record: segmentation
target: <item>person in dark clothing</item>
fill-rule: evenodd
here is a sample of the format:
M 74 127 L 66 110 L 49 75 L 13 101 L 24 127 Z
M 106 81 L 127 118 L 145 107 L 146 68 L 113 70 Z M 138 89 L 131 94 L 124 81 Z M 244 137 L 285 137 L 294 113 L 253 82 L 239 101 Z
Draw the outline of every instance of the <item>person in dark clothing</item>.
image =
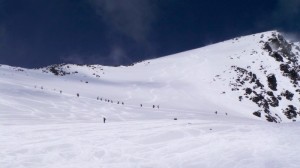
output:
M 140 104 L 140 107 L 142 107 L 142 104 Z
M 104 116 L 103 118 L 103 123 L 107 122 L 106 121 L 106 118 Z
M 153 108 L 155 108 L 155 105 L 153 105 Z

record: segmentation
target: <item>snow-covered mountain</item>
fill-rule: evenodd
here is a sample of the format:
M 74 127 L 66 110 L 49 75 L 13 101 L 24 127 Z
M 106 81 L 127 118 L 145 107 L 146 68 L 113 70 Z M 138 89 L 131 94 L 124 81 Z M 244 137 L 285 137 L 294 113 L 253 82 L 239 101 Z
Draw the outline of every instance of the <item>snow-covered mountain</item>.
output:
M 155 115 L 149 113 L 134 115 L 129 112 L 124 113 L 122 119 L 140 119 L 140 115 L 145 115 L 150 118 L 165 117 L 178 117 L 183 118 L 193 115 L 197 116 L 214 114 L 216 112 L 242 117 L 266 120 L 273 122 L 281 122 L 296 121 L 299 116 L 300 87 L 299 82 L 299 58 L 300 47 L 285 40 L 281 34 L 275 31 L 263 33 L 237 38 L 201 48 L 152 60 L 148 60 L 126 67 L 109 67 L 98 65 L 72 65 L 68 64 L 54 65 L 39 69 L 29 69 L 19 68 L 2 65 L 0 69 L 1 89 L 2 94 L 1 111 L 12 111 L 7 116 L 18 115 L 25 115 L 21 112 L 37 106 L 42 108 L 35 111 L 38 115 L 27 116 L 42 120 L 51 120 L 51 118 L 59 118 L 66 111 L 70 111 L 69 105 L 78 111 L 87 111 L 92 115 L 102 113 L 113 121 L 120 120 L 120 117 L 115 115 L 108 111 L 101 111 L 101 107 L 93 106 L 87 106 L 83 104 L 74 105 L 78 101 L 89 100 L 89 103 L 108 104 L 102 102 L 110 102 L 111 108 L 119 110 L 120 102 L 124 102 L 128 106 L 153 111 L 158 110 L 166 110 L 171 112 Z M 19 101 L 22 97 L 34 96 L 33 100 L 37 99 L 42 101 L 31 101 L 32 105 L 28 101 Z M 55 106 L 46 103 L 50 98 L 54 99 Z M 74 114 L 69 121 L 83 118 Z M 29 106 L 28 109 L 15 106 L 12 102 L 18 103 L 23 107 Z M 71 101 L 67 107 L 61 105 L 68 103 L 65 101 Z M 80 99 L 74 99 L 78 93 Z M 56 114 L 51 114 L 54 109 Z M 10 103 L 6 104 L 8 99 Z
M 271 167 L 294 167 L 289 162 L 299 163 L 295 157 L 300 152 L 299 148 L 288 147 L 294 151 L 287 155 L 287 150 L 277 151 L 290 157 L 277 162 L 280 157 L 272 154 L 272 149 L 281 143 L 268 138 L 270 136 L 280 138 L 288 137 L 286 144 L 294 144 L 299 137 L 293 132 L 300 129 L 298 123 L 293 124 L 294 130 L 289 129 L 289 125 L 278 126 L 270 125 L 266 121 L 281 123 L 299 120 L 300 82 L 299 43 L 290 43 L 276 30 L 233 39 L 201 48 L 151 60 L 146 60 L 130 66 L 111 67 L 98 65 L 83 65 L 61 64 L 38 69 L 29 69 L 0 65 L 0 130 L 5 133 L 0 136 L 0 141 L 3 149 L 0 153 L 0 163 L 8 167 L 93 167 L 102 164 L 102 167 L 231 167 L 246 167 L 238 156 L 245 150 L 252 153 L 252 149 L 244 149 L 251 143 L 259 156 L 255 157 L 248 153 L 241 157 L 255 161 L 248 167 L 263 167 L 267 165 Z M 221 157 L 219 162 L 215 162 L 218 153 L 225 150 L 234 158 Z M 99 126 L 104 116 L 107 120 L 106 128 Z M 255 143 L 257 136 L 266 137 L 262 142 Z M 255 160 L 269 153 L 267 159 Z M 173 143 L 166 151 L 162 146 Z M 223 143 L 213 138 L 225 138 Z M 87 162 L 89 156 L 95 159 L 91 162 Z M 92 142 L 98 145 L 85 146 Z M 157 156 L 166 156 L 157 161 Z M 278 129 L 283 130 L 284 134 L 278 133 Z M 108 138 L 98 137 L 98 133 Z M 184 148 L 176 146 L 180 142 Z M 24 144 L 17 139 L 22 137 Z M 261 148 L 265 145 L 271 145 L 271 147 Z M 109 147 L 113 152 L 103 149 Z M 208 149 L 215 152 L 205 153 Z M 121 146 L 114 141 L 120 141 Z M 108 163 L 111 160 L 117 164 Z M 210 146 L 203 146 L 204 142 Z M 229 145 L 226 149 L 222 145 Z M 266 153 L 259 149 L 266 149 Z M 78 150 L 85 153 L 78 154 Z M 48 154 L 42 157 L 43 152 Z M 61 161 L 55 164 L 56 159 Z M 248 137 L 244 140 L 241 136 Z

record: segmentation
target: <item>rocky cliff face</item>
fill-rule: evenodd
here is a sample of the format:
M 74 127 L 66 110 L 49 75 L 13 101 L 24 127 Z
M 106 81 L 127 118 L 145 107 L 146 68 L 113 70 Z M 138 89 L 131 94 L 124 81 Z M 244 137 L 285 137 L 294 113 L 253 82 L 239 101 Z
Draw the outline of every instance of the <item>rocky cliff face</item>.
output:
M 300 79 L 299 74 L 300 69 L 299 62 L 299 56 L 300 48 L 293 43 L 289 42 L 278 32 L 274 32 L 266 40 L 262 40 L 259 42 L 262 50 L 266 51 L 267 54 L 261 53 L 260 57 L 272 57 L 277 63 L 267 66 L 268 63 L 256 62 L 261 64 L 259 69 L 254 70 L 262 73 L 257 74 L 253 72 L 250 65 L 246 68 L 237 66 L 232 66 L 231 69 L 237 76 L 235 80 L 230 83 L 232 91 L 240 91 L 239 101 L 246 99 L 257 105 L 257 110 L 252 112 L 254 116 L 261 117 L 265 117 L 267 121 L 274 122 L 281 122 L 283 118 L 278 115 L 278 111 L 281 111 L 287 119 L 295 121 L 296 117 L 300 117 L 300 95 L 300 87 L 299 83 Z M 276 73 L 270 73 L 269 71 L 272 67 Z M 259 54 L 256 50 L 253 54 Z M 264 34 L 260 37 L 263 38 Z

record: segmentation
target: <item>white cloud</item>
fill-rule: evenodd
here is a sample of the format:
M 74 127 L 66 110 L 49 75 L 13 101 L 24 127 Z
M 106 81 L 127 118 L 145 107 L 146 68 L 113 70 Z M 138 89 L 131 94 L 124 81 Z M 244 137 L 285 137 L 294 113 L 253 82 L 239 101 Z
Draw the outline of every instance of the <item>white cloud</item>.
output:
M 131 38 L 137 42 L 145 42 L 147 39 L 153 22 L 155 17 L 155 10 L 153 0 L 129 0 L 131 1 L 123 0 L 90 0 L 91 4 L 95 7 L 98 15 L 102 17 L 106 24 L 116 31 L 125 35 Z

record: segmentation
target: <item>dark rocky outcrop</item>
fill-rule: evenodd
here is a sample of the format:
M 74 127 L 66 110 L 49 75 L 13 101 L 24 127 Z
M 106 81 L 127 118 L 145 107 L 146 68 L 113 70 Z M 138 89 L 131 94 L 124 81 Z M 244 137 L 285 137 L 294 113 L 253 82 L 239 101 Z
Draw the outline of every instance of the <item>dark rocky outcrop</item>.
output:
M 281 96 L 283 96 L 288 100 L 292 101 L 293 99 L 294 94 L 287 90 L 283 91 L 283 93 L 282 91 Z
M 265 43 L 263 49 L 269 52 L 270 54 L 272 51 L 272 49 L 269 43 Z
M 272 122 L 278 123 L 278 122 L 277 118 L 270 115 L 267 115 L 265 116 L 267 121 Z
M 275 52 L 270 55 L 275 58 L 275 60 L 279 62 L 283 62 L 283 57 L 277 52 Z
M 269 74 L 267 77 L 268 85 L 271 90 L 276 91 L 277 89 L 277 82 L 276 78 L 274 74 Z
M 288 106 L 284 111 L 283 109 L 283 113 L 287 116 L 288 119 L 292 119 L 297 117 L 297 108 L 292 105 L 288 105 Z
M 257 111 L 252 114 L 258 117 L 261 117 L 261 111 Z
M 69 75 L 70 73 L 64 70 L 63 66 L 66 64 L 58 64 L 56 65 L 52 65 L 47 67 L 46 69 L 47 69 L 52 73 L 57 76 L 62 76 Z
M 250 88 L 246 88 L 245 90 L 246 94 L 250 95 L 252 93 L 252 89 Z
M 231 66 L 230 73 L 234 72 L 237 75 L 230 79 L 230 84 L 231 90 L 240 93 L 237 100 L 247 102 L 247 100 L 257 105 L 257 110 L 252 114 L 258 117 L 265 117 L 266 121 L 278 123 L 282 121 L 282 116 L 274 113 L 282 110 L 282 112 L 288 119 L 295 120 L 298 114 L 296 107 L 293 100 L 297 98 L 299 104 L 300 98 L 300 91 L 299 84 L 300 78 L 299 74 L 300 70 L 300 64 L 298 60 L 300 49 L 300 47 L 296 48 L 293 44 L 285 40 L 281 34 L 275 32 L 268 36 L 268 39 L 262 39 L 259 43 L 264 51 L 268 52 L 261 52 L 261 56 L 265 56 L 270 57 L 276 61 L 277 63 L 272 62 L 272 64 L 263 64 L 264 60 L 260 60 L 257 58 L 254 60 L 249 60 L 249 64 L 244 67 L 241 67 L 237 65 Z M 280 106 L 286 103 L 286 100 L 291 101 L 291 105 L 284 109 Z M 260 53 L 260 52 L 252 51 L 249 55 L 254 55 Z M 294 89 L 291 89 L 291 85 L 296 90 L 297 96 L 293 93 Z M 280 85 L 282 80 L 283 79 L 285 85 Z M 250 66 L 250 64 L 257 64 L 254 66 Z M 246 53 L 245 49 L 242 53 Z M 252 70 L 254 67 L 258 69 Z M 269 86 L 267 88 L 263 85 Z

